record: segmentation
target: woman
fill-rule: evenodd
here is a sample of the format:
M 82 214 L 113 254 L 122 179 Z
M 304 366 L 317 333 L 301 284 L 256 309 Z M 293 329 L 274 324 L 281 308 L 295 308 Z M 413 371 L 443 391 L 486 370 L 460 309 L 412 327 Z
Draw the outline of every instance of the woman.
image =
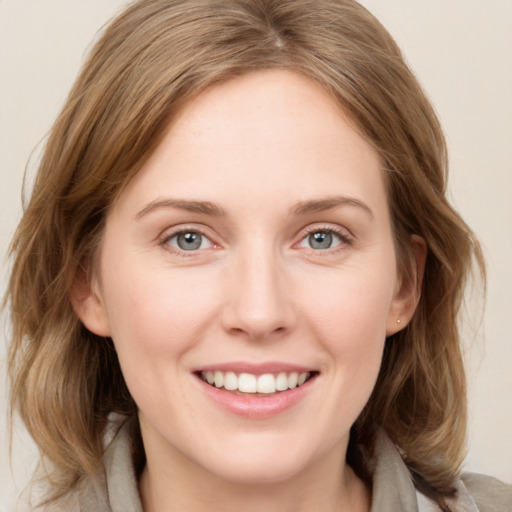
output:
M 465 442 L 465 387 L 456 318 L 472 259 L 484 268 L 475 236 L 445 200 L 446 156 L 444 138 L 435 115 L 388 33 L 366 10 L 353 1 L 180 1 L 147 0 L 134 3 L 108 27 L 87 61 L 50 136 L 30 200 L 13 242 L 14 263 L 9 292 L 13 323 L 11 353 L 12 400 L 42 452 L 49 488 L 43 510 L 102 510 L 354 510 L 510 510 L 511 488 L 484 477 L 459 477 Z

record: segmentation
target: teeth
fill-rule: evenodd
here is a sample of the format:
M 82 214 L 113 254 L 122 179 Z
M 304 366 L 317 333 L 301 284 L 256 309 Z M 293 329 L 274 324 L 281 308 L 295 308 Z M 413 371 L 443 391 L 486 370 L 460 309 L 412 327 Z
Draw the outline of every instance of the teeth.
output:
M 216 387 L 218 388 L 223 387 L 224 383 L 224 375 L 223 373 L 219 371 L 215 371 L 214 376 L 214 382 Z
M 305 382 L 307 378 L 307 374 L 303 373 L 298 376 L 298 380 L 297 385 L 300 386 L 305 383 Z
M 276 393 L 276 386 L 275 377 L 271 374 L 265 374 L 258 377 L 257 382 L 257 393 Z
M 288 378 L 286 374 L 287 373 L 282 372 L 280 373 L 279 373 L 276 380 L 276 384 L 275 386 L 277 391 L 284 391 L 288 389 Z
M 238 390 L 242 392 L 251 393 L 255 393 L 257 390 L 257 381 L 256 376 L 246 373 L 242 373 L 238 378 Z
M 231 391 L 239 391 L 245 393 L 251 393 L 272 394 L 280 391 L 284 391 L 298 387 L 304 384 L 311 375 L 310 372 L 299 373 L 295 372 L 288 373 L 282 372 L 276 375 L 270 373 L 257 376 L 249 373 L 242 373 L 238 375 L 234 372 L 209 371 L 201 373 L 201 378 L 206 382 L 213 386 Z
M 294 372 L 288 376 L 288 387 L 291 389 L 297 387 L 298 381 L 298 377 L 299 377 L 298 373 Z
M 226 390 L 234 390 L 238 389 L 238 379 L 235 373 L 231 372 L 227 372 L 225 375 L 224 382 L 224 386 Z

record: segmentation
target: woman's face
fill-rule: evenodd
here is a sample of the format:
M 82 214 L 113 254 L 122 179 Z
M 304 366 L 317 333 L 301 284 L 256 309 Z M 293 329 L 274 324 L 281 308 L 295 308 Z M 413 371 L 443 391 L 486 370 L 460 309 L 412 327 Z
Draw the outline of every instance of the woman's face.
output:
M 139 408 L 142 433 L 149 464 L 180 468 L 241 482 L 277 482 L 314 469 L 317 477 L 344 459 L 350 429 L 372 392 L 379 370 L 385 338 L 408 320 L 405 294 L 399 282 L 383 175 L 377 153 L 355 130 L 339 107 L 319 86 L 289 71 L 264 71 L 238 78 L 210 88 L 187 106 L 169 128 L 162 142 L 109 212 L 96 275 L 87 299 L 75 306 L 86 325 L 97 334 L 113 338 L 126 382 Z

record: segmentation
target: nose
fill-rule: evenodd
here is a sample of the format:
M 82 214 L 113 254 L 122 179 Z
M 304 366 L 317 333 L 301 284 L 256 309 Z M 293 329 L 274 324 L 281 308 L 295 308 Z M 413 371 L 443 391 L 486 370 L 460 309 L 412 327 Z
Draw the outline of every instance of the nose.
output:
M 231 334 L 242 336 L 254 341 L 260 341 L 273 339 L 291 331 L 295 325 L 296 317 L 288 275 L 282 261 L 270 249 L 264 250 L 250 250 L 248 254 L 239 254 L 229 269 L 229 276 L 226 282 L 222 320 L 224 329 Z

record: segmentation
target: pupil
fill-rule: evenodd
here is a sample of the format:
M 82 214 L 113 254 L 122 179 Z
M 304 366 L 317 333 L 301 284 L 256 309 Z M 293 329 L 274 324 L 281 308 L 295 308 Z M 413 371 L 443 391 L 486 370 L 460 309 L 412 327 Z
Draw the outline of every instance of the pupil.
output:
M 180 249 L 187 250 L 191 250 L 198 249 L 201 245 L 201 235 L 197 233 L 190 232 L 184 233 L 179 235 L 177 241 Z
M 331 247 L 332 243 L 332 234 L 325 232 L 318 232 L 310 235 L 310 243 L 312 248 L 317 249 L 327 249 Z

